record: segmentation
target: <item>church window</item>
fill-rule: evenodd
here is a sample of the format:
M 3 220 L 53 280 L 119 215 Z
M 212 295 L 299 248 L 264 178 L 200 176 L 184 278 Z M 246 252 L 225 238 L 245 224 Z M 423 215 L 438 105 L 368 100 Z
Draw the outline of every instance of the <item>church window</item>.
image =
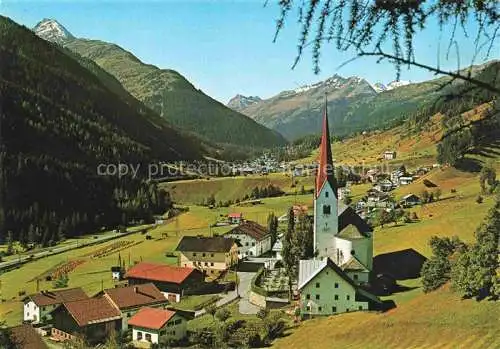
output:
M 315 298 L 317 299 L 315 300 L 320 300 L 320 296 L 318 293 Z
M 338 295 L 335 295 L 334 298 L 336 300 L 340 299 L 339 298 Z
M 332 306 L 332 313 L 336 313 L 337 311 L 337 310 L 336 306 Z
M 323 214 L 329 214 L 331 213 L 331 209 L 330 205 L 323 205 Z
M 334 286 L 335 288 L 339 288 L 339 284 L 337 283 L 335 283 Z
M 325 197 L 328 198 L 329 197 L 329 193 L 327 190 L 325 193 Z
M 350 295 L 347 295 L 346 298 L 348 300 L 350 300 Z

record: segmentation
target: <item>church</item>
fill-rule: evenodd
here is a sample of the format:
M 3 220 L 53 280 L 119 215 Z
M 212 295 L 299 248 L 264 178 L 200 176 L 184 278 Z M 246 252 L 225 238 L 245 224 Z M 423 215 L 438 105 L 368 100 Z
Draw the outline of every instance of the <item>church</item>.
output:
M 380 303 L 379 299 L 365 290 L 362 286 L 367 285 L 372 268 L 373 252 L 373 230 L 351 207 L 341 204 L 338 198 L 338 186 L 335 178 L 329 131 L 327 111 L 325 104 L 319 158 L 319 164 L 316 176 L 314 198 L 314 240 L 315 258 L 311 260 L 300 260 L 299 265 L 299 274 L 298 287 L 300 294 L 300 306 L 302 315 L 328 315 L 352 311 L 367 310 L 375 303 Z

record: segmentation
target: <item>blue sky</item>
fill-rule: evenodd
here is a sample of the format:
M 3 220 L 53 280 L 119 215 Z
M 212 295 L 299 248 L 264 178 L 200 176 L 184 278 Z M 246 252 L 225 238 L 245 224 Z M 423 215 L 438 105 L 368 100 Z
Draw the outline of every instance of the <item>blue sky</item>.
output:
M 0 0 L 0 13 L 30 28 L 43 18 L 53 18 L 63 24 L 74 36 L 102 40 L 115 43 L 130 51 L 143 61 L 160 67 L 177 70 L 206 93 L 224 103 L 237 93 L 269 97 L 281 91 L 324 79 L 337 73 L 343 76 L 361 76 L 371 82 L 388 82 L 395 79 L 396 74 L 393 66 L 387 63 L 378 65 L 374 59 L 357 60 L 337 70 L 338 65 L 353 57 L 353 53 L 338 52 L 332 47 L 325 47 L 320 74 L 314 75 L 310 52 L 306 54 L 295 69 L 291 70 L 295 55 L 299 29 L 294 12 L 276 44 L 272 42 L 275 29 L 275 20 L 279 14 L 278 7 L 273 4 L 263 7 L 264 0 L 230 1 L 191 0 L 175 1 L 99 1 L 93 0 L 57 1 L 26 1 Z M 417 60 L 434 65 L 437 59 L 439 33 L 436 25 L 432 25 L 419 35 L 416 42 Z M 461 33 L 458 37 L 462 67 L 472 60 L 472 39 L 466 39 Z M 433 74 L 423 70 L 415 69 L 408 71 L 404 67 L 401 80 L 421 81 L 433 78 Z M 441 67 L 452 69 L 458 65 L 453 54 L 448 61 L 441 57 Z M 491 58 L 499 58 L 500 47 L 496 46 Z M 446 50 L 446 36 L 442 36 L 441 53 Z

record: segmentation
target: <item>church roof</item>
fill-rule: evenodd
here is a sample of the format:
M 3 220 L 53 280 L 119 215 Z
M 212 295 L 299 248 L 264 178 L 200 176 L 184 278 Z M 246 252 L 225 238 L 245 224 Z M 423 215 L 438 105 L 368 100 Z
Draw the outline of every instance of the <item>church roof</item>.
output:
M 316 177 L 316 184 L 315 189 L 317 198 L 321 189 L 326 181 L 328 181 L 334 192 L 334 195 L 337 196 L 337 185 L 336 180 L 334 176 L 334 170 L 332 156 L 331 145 L 329 131 L 327 110 L 327 106 L 325 102 L 325 108 L 323 120 L 322 134 L 319 152 L 319 164 Z

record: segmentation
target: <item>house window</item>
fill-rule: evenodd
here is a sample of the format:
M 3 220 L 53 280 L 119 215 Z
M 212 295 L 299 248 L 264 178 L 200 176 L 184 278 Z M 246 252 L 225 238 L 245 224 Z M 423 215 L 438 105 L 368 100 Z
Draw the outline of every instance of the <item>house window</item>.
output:
M 249 246 L 249 242 L 247 242 L 246 241 L 245 246 Z
M 329 197 L 329 193 L 327 190 L 325 193 L 325 197 L 328 198 Z
M 204 265 L 207 266 L 208 266 L 208 262 L 205 262 Z
M 347 295 L 346 298 L 348 300 L 350 300 L 350 295 Z
M 336 300 L 340 299 L 339 298 L 338 295 L 335 295 L 334 298 Z
M 306 299 L 310 300 L 308 299 L 310 299 L 310 294 L 306 294 Z
M 310 311 L 310 306 L 308 306 L 306 307 L 307 311 Z
M 141 340 L 142 338 L 142 332 L 138 331 L 137 334 L 137 340 Z
M 255 242 L 252 242 L 252 246 L 255 246 Z
M 127 313 L 127 317 L 129 318 L 133 315 L 131 313 Z
M 197 254 L 195 253 L 191 254 L 194 256 L 192 257 L 196 257 Z
M 363 310 L 363 307 L 361 306 L 358 307 L 359 310 Z
M 319 300 L 320 299 L 320 295 L 318 294 L 315 296 L 316 300 Z
M 151 341 L 151 334 L 150 333 L 146 333 L 145 336 L 146 341 L 152 342 Z
M 251 251 L 249 253 L 251 257 L 253 254 L 253 252 Z
M 205 257 L 207 255 L 204 253 L 202 253 L 202 257 Z
M 336 306 L 332 306 L 332 313 L 336 313 L 337 311 L 337 310 Z
M 212 266 L 214 266 L 214 263 L 212 262 L 209 264 Z
M 322 306 L 318 307 L 318 311 L 321 312 L 322 311 L 322 307 L 320 307 Z
M 349 308 L 346 308 L 346 312 L 349 312 Z
M 355 255 L 355 250 L 351 250 L 351 255 Z
M 330 205 L 323 205 L 323 214 L 329 214 L 331 213 L 331 209 Z
M 211 253 L 211 257 L 214 257 L 214 255 L 215 254 Z
M 177 325 L 181 323 L 183 321 L 181 319 L 177 319 L 177 321 L 176 319 L 174 323 Z
M 335 283 L 334 286 L 335 288 L 339 288 L 339 284 L 337 283 Z
M 319 288 L 320 287 L 320 283 L 316 283 L 316 288 Z
M 353 275 L 354 280 L 358 280 L 358 275 L 356 274 Z
M 160 336 L 162 336 L 166 335 L 166 331 L 164 330 L 162 331 L 160 331 Z

